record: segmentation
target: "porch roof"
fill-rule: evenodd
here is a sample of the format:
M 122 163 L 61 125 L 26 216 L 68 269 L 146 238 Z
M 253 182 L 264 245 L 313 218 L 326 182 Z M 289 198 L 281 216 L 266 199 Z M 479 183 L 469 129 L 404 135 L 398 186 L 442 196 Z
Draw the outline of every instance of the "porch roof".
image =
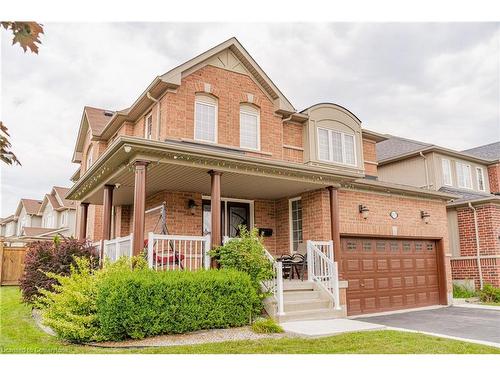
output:
M 230 148 L 171 141 L 166 142 L 123 136 L 116 139 L 96 162 L 75 184 L 65 198 L 95 204 L 102 204 L 104 185 L 115 185 L 113 205 L 133 204 L 134 178 L 133 162 L 137 160 L 147 160 L 152 163 L 148 166 L 146 192 L 148 196 L 162 190 L 197 192 L 210 195 L 210 176 L 206 173 L 210 170 L 222 171 L 221 194 L 228 197 L 259 199 L 274 199 L 299 194 L 303 192 L 329 186 L 340 186 L 340 182 L 353 181 L 361 176 L 355 174 L 349 175 L 336 175 L 332 169 L 248 156 L 244 153 Z

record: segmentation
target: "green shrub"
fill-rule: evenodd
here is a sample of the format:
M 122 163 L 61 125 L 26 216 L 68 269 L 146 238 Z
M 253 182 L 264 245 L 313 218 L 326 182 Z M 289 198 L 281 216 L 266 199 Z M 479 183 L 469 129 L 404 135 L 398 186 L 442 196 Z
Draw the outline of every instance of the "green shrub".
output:
M 284 332 L 283 328 L 274 321 L 275 320 L 269 319 L 260 318 L 255 321 L 254 322 L 251 327 L 254 332 L 263 334 L 266 333 L 280 333 Z
M 240 236 L 238 240 L 233 240 L 228 242 L 224 245 L 216 248 L 210 251 L 210 255 L 216 259 L 222 268 L 239 270 L 248 274 L 254 282 L 258 291 L 260 291 L 260 282 L 266 280 L 273 278 L 273 271 L 271 263 L 266 256 L 263 244 L 256 228 L 250 231 L 244 226 L 239 226 Z
M 476 292 L 467 288 L 464 286 L 456 284 L 453 284 L 453 298 L 470 298 L 476 296 Z
M 214 328 L 222 328 L 246 325 L 260 310 L 261 304 L 251 279 L 244 273 L 234 270 L 216 270 L 189 272 L 183 271 L 158 272 L 148 269 L 109 273 L 100 283 L 97 301 L 97 312 L 101 333 L 104 338 L 116 340 L 128 338 L 141 338 L 152 335 L 178 333 Z
M 106 263 L 103 269 L 95 271 L 91 259 L 84 258 L 75 258 L 74 265 L 70 265 L 70 275 L 66 276 L 49 273 L 45 276 L 57 280 L 57 284 L 53 285 L 53 291 L 41 289 L 40 294 L 35 300 L 35 304 L 42 312 L 43 323 L 53 329 L 60 338 L 74 342 L 97 341 L 103 339 L 100 333 L 100 327 L 97 315 L 97 299 L 99 288 L 99 283 L 106 277 L 114 273 L 120 273 L 130 271 L 132 264 L 137 268 L 143 268 L 148 265 L 142 258 L 122 258 L 115 263 L 111 264 Z
M 483 286 L 483 289 L 479 291 L 479 296 L 481 301 L 489 303 L 494 302 L 500 302 L 500 288 L 493 287 L 492 285 L 488 284 L 487 284 Z

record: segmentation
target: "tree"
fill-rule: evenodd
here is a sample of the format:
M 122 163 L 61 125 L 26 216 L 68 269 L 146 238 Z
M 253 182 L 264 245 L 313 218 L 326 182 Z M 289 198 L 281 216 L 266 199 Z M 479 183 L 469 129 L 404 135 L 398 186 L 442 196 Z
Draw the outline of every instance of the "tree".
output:
M 0 25 L 4 27 L 7 31 L 11 31 L 13 35 L 12 45 L 19 43 L 24 52 L 29 48 L 32 53 L 38 54 L 38 44 L 41 44 L 39 37 L 43 32 L 43 26 L 37 22 L 1 21 Z M 0 120 L 0 160 L 9 165 L 16 164 L 21 165 L 15 154 L 10 150 L 11 146 L 9 139 L 10 136 L 7 128 Z

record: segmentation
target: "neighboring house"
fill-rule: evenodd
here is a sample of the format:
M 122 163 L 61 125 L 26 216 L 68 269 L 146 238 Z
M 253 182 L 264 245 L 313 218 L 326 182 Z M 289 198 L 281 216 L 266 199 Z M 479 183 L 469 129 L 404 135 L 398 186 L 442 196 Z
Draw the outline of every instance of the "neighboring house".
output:
M 116 112 L 85 106 L 72 159 L 81 166 L 72 177 L 74 185 L 65 197 L 80 202 L 77 221 L 78 236 L 94 241 L 104 239 L 104 251 L 118 244 L 138 255 L 143 250 L 149 232 L 159 233 L 167 231 L 177 239 L 165 246 L 157 234 L 148 243 L 156 253 L 149 253 L 151 264 L 158 263 L 164 252 L 173 251 L 172 262 L 183 262 L 187 268 L 199 267 L 195 236 L 210 235 L 211 247 L 220 245 L 224 236 L 237 237 L 239 224 L 259 228 L 268 251 L 275 256 L 303 251 L 306 240 L 334 242 L 324 256 L 339 263 L 341 296 L 334 304 L 350 315 L 448 303 L 451 288 L 446 209 L 446 202 L 457 195 L 398 184 L 377 181 L 376 144 L 387 138 L 363 128 L 359 119 L 346 108 L 332 103 L 316 104 L 298 112 L 274 83 L 234 37 L 168 72 L 155 78 L 128 109 Z M 320 316 L 322 301 L 299 301 L 294 303 L 286 302 L 285 311 L 293 317 L 292 310 L 310 316 Z M 162 223 L 161 208 L 166 207 L 166 228 Z M 329 272 L 333 284 L 338 278 Z M 320 289 L 318 277 L 313 284 Z M 317 270 L 310 268 L 311 277 Z
M 500 286 L 500 196 L 492 194 L 499 191 L 500 142 L 460 152 L 430 144 L 398 137 L 392 137 L 377 144 L 378 169 L 380 181 L 397 182 L 458 195 L 461 197 L 448 202 L 448 221 L 452 271 L 454 280 L 474 280 L 477 288 L 486 283 Z
M 21 199 L 16 210 L 15 214 L 3 219 L 0 223 L 2 230 L 2 236 L 8 241 L 27 242 L 33 240 L 51 239 L 56 235 L 61 235 L 67 237 L 75 236 L 76 216 L 76 206 L 75 202 L 65 199 L 65 196 L 69 190 L 68 188 L 54 186 L 49 194 L 46 194 L 43 200 L 25 199 Z

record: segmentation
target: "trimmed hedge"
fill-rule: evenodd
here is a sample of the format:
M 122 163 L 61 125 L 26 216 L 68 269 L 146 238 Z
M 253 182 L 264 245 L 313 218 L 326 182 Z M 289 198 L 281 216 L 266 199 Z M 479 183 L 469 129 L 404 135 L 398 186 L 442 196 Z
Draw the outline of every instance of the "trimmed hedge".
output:
M 97 303 L 97 314 L 102 336 L 112 340 L 120 340 L 128 338 L 141 338 L 154 335 L 178 333 L 214 328 L 223 328 L 247 325 L 260 312 L 261 303 L 251 279 L 247 274 L 234 270 L 216 270 L 189 272 L 181 271 L 158 272 L 148 269 L 140 269 L 133 271 L 109 274 L 100 282 Z

